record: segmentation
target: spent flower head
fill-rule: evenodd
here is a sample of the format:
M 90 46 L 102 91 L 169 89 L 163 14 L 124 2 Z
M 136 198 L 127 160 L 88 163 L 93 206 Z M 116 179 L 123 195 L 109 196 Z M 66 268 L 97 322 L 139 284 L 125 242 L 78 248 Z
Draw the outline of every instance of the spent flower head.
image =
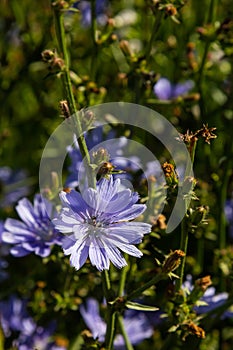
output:
M 91 263 L 99 270 L 109 269 L 110 261 L 119 269 L 127 265 L 126 261 L 120 251 L 136 257 L 142 257 L 141 251 L 134 246 L 142 241 L 143 236 L 151 231 L 151 225 L 144 223 L 131 221 L 143 213 L 146 208 L 144 204 L 136 204 L 139 198 L 138 194 L 132 192 L 128 189 L 121 189 L 119 179 L 114 180 L 112 176 L 108 178 L 102 178 L 97 184 L 97 189 L 89 188 L 83 191 L 83 196 L 78 192 L 73 190 L 68 193 L 62 191 L 60 195 L 62 205 L 62 209 L 59 216 L 53 220 L 57 230 L 67 235 L 63 242 L 64 253 L 71 256 L 70 260 L 72 265 L 77 269 L 81 268 L 89 256 Z

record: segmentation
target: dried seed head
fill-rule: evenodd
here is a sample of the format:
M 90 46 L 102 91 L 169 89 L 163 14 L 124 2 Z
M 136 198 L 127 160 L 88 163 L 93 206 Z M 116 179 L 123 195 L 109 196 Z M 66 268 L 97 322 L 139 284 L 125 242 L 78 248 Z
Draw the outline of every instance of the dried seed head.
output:
M 206 276 L 195 281 L 195 286 L 200 287 L 200 288 L 204 293 L 208 287 L 212 284 L 211 278 L 208 274 L 208 276 Z
M 185 256 L 185 254 L 183 251 L 179 250 L 174 250 L 176 251 L 172 251 L 165 260 L 163 264 L 162 271 L 166 273 L 169 273 L 175 270 L 180 265 L 181 259 L 181 258 Z
M 204 339 L 205 337 L 205 332 L 201 327 L 197 326 L 194 322 L 190 322 L 187 326 L 188 326 L 188 331 L 191 333 L 195 335 L 199 338 L 200 338 Z
M 165 8 L 165 13 L 169 16 L 175 16 L 177 14 L 177 10 L 175 6 L 172 4 L 167 4 Z

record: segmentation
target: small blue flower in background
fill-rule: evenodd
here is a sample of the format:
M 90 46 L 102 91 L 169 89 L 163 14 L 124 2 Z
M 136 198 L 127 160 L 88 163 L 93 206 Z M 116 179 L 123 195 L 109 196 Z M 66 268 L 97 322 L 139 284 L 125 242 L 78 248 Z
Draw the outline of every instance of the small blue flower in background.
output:
M 131 312 L 131 310 L 126 310 L 124 317 L 124 324 L 126 332 L 130 341 L 132 345 L 136 345 L 142 342 L 143 340 L 151 337 L 153 333 L 153 329 L 144 313 L 140 312 L 137 314 Z M 87 326 L 92 333 L 94 339 L 98 339 L 101 343 L 104 341 L 106 330 L 106 324 L 100 315 L 99 310 L 98 302 L 92 298 L 88 298 L 86 302 L 86 307 L 83 305 L 80 306 L 80 312 Z M 118 350 L 122 350 L 126 349 L 124 340 L 123 335 L 117 334 L 114 341 L 114 349 Z
M 53 339 L 53 334 L 55 330 L 55 325 L 56 324 L 52 323 L 46 328 L 39 326 L 38 326 L 32 321 L 30 325 L 28 322 L 28 328 L 27 332 L 23 333 L 23 331 L 18 338 L 14 342 L 14 346 L 16 346 L 18 350 L 30 350 L 34 349 L 43 350 L 66 350 L 66 348 L 67 347 L 58 345 Z
M 96 190 L 89 188 L 84 191 L 83 196 L 80 193 L 73 190 L 69 193 L 61 192 L 60 196 L 62 203 L 62 210 L 58 217 L 53 220 L 57 230 L 67 235 L 63 242 L 63 248 L 66 255 L 71 255 L 70 262 L 77 270 L 81 268 L 89 256 L 91 263 L 99 270 L 109 269 L 110 261 L 119 269 L 128 264 L 119 250 L 136 257 L 141 257 L 142 253 L 133 244 L 139 244 L 142 240 L 143 236 L 151 231 L 151 225 L 139 222 L 127 222 L 134 219 L 143 213 L 147 206 L 140 204 L 136 204 L 139 198 L 138 194 L 130 191 L 130 189 L 120 190 L 120 179 L 114 180 L 111 175 L 110 179 L 103 178 L 98 182 Z
M 194 86 L 194 82 L 190 80 L 184 81 L 186 82 L 176 84 L 172 84 L 167 78 L 160 78 L 155 85 L 154 84 L 153 90 L 158 99 L 163 100 L 170 100 L 184 95 L 190 91 Z
M 72 6 L 78 8 L 81 12 L 82 16 L 81 21 L 81 23 L 84 28 L 89 27 L 90 27 L 91 23 L 91 2 L 82 0 L 77 2 Z M 107 11 L 108 1 L 106 0 L 96 0 L 95 5 L 95 10 L 97 23 L 102 26 L 106 24 L 108 19 L 107 15 Z
M 26 173 L 22 170 L 18 171 L 14 171 L 10 168 L 5 166 L 6 167 L 0 167 L 0 208 L 3 208 L 11 206 L 15 203 L 21 198 L 29 194 L 29 187 L 25 185 L 26 181 Z
M 20 332 L 22 332 L 26 330 L 25 326 L 29 319 L 30 319 L 28 314 L 26 310 L 26 306 L 27 304 L 26 300 L 22 300 L 15 296 L 16 295 L 11 295 L 9 299 L 4 301 L 0 301 L 0 322 L 5 336 L 8 337 L 15 331 Z
M 197 313 L 197 314 L 201 314 L 209 312 L 222 305 L 228 300 L 228 293 L 224 292 L 216 294 L 216 291 L 214 287 L 209 287 L 206 291 L 201 299 L 201 301 L 203 301 L 207 303 L 207 305 L 199 306 L 194 308 Z M 221 319 L 230 318 L 228 317 L 233 317 L 233 311 L 227 310 L 222 315 Z
M 65 350 L 65 347 L 56 345 L 56 343 L 52 340 L 52 336 L 55 330 L 55 323 L 51 322 L 49 326 L 46 329 L 40 326 L 37 326 L 32 317 L 30 317 L 27 311 L 27 301 L 19 298 L 12 294 L 9 299 L 0 302 L 0 323 L 6 338 L 10 337 L 13 333 L 18 334 L 16 339 L 13 341 L 13 345 L 19 350 L 30 350 L 34 349 L 43 350 Z
M 194 310 L 195 310 L 197 314 L 201 314 L 209 312 L 222 305 L 227 301 L 228 297 L 229 296 L 227 292 L 224 292 L 216 294 L 216 289 L 213 287 L 209 287 L 205 292 L 203 296 L 200 300 L 206 303 L 207 305 L 194 306 Z M 193 287 L 192 281 L 192 277 L 191 275 L 187 275 L 186 280 L 183 284 L 183 287 L 190 292 L 192 291 Z M 233 311 L 229 310 L 227 310 L 222 314 L 221 319 L 229 318 L 233 318 Z
M 229 232 L 232 239 L 233 237 L 233 199 L 228 199 L 225 204 L 225 209 L 224 207 L 225 213 L 225 215 L 229 225 Z
M 9 253 L 9 245 L 2 242 L 2 236 L 4 229 L 4 222 L 2 221 L 0 221 L 0 282 L 8 278 L 8 274 L 5 270 L 8 266 L 8 262 L 4 259 L 1 257 L 7 256 Z
M 6 219 L 2 236 L 3 242 L 11 244 L 14 246 L 9 250 L 11 254 L 16 257 L 21 257 L 31 253 L 32 252 L 42 257 L 46 257 L 50 254 L 52 245 L 57 244 L 61 245 L 62 237 L 59 232 L 55 229 L 53 224 L 50 219 L 50 215 L 52 215 L 53 208 L 51 203 L 44 199 L 39 194 L 34 197 L 34 205 L 26 198 L 21 199 L 16 207 L 16 210 L 22 221 L 10 218 Z

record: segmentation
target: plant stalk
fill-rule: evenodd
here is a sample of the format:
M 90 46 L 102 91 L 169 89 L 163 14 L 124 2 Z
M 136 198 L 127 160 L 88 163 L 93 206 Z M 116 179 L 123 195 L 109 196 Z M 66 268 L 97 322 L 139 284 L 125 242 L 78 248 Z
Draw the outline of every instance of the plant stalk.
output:
M 54 10 L 55 25 L 57 40 L 58 40 L 60 55 L 64 61 L 64 67 L 62 67 L 62 72 L 61 76 L 65 98 L 67 99 L 70 112 L 72 117 L 75 116 L 72 120 L 74 124 L 75 130 L 76 135 L 82 157 L 87 171 L 88 181 L 90 187 L 95 188 L 96 186 L 96 182 L 93 170 L 91 166 L 91 162 L 90 157 L 86 143 L 77 109 L 72 87 L 70 75 L 69 64 L 69 57 L 67 49 L 65 32 L 64 25 L 64 13 L 60 9 L 55 6 L 52 6 Z

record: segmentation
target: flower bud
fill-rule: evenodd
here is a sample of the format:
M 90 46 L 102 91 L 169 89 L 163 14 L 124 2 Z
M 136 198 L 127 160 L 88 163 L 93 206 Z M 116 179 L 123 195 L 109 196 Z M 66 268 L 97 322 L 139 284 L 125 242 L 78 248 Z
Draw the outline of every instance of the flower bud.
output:
M 176 172 L 174 167 L 171 163 L 165 162 L 162 166 L 162 168 L 164 172 L 166 181 L 169 186 L 178 184 L 178 180 Z

